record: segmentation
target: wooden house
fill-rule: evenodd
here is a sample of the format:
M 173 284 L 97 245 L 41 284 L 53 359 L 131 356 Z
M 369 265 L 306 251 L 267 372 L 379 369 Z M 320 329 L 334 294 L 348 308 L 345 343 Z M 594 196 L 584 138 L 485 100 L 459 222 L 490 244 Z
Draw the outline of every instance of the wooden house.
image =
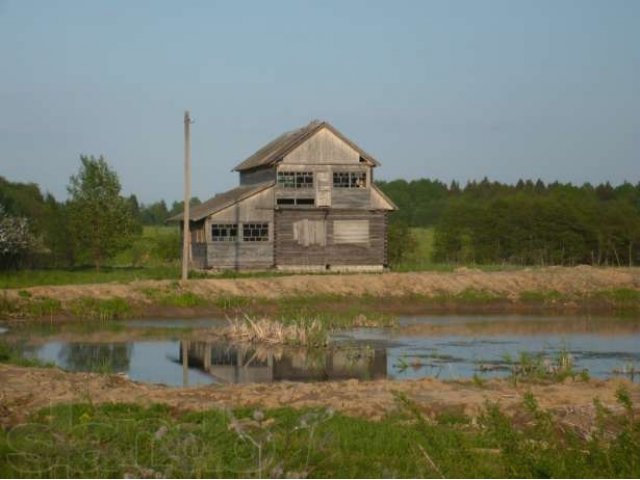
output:
M 382 270 L 387 264 L 387 236 L 388 214 L 397 208 L 373 183 L 373 169 L 379 165 L 378 161 L 326 122 L 314 121 L 304 127 L 282 134 L 235 167 L 239 175 L 239 186 L 190 209 L 190 226 L 192 241 L 192 259 L 195 267 L 206 269 L 257 269 L 359 271 Z M 183 220 L 179 214 L 170 220 Z

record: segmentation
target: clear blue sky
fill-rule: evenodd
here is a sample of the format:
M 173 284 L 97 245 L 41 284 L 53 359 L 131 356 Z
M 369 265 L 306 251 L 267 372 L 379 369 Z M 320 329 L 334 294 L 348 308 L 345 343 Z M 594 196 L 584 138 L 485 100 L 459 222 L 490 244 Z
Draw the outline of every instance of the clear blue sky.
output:
M 232 167 L 279 133 L 317 119 L 328 120 L 383 163 L 376 176 L 382 179 L 431 177 L 445 181 L 489 178 L 513 183 L 520 177 L 575 182 L 640 182 L 640 1 L 589 0 L 381 1 L 96 1 L 0 0 L 0 174 L 11 180 L 36 182 L 59 198 L 65 198 L 69 176 L 78 170 L 80 153 L 104 155 L 119 174 L 125 193 L 136 193 L 143 202 L 181 198 L 182 118 L 185 108 L 192 111 L 194 193 L 204 199 L 238 183 Z

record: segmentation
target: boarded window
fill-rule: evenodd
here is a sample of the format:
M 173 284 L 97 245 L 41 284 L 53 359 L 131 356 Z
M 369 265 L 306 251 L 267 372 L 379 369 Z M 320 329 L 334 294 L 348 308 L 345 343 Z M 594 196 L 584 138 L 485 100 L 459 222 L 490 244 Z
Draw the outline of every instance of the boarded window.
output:
M 333 223 L 333 238 L 335 244 L 369 244 L 369 220 L 335 220 Z
M 313 172 L 284 172 L 280 171 L 277 175 L 278 185 L 285 188 L 313 188 Z
M 299 245 L 306 246 L 314 245 L 325 246 L 326 244 L 326 220 L 314 220 L 302 219 L 304 220 L 297 221 L 293 223 L 293 238 Z
M 269 240 L 268 223 L 243 223 L 243 241 L 248 242 L 265 242 Z
M 235 242 L 237 239 L 237 235 L 238 231 L 237 224 L 212 224 L 211 229 L 211 237 L 213 242 Z

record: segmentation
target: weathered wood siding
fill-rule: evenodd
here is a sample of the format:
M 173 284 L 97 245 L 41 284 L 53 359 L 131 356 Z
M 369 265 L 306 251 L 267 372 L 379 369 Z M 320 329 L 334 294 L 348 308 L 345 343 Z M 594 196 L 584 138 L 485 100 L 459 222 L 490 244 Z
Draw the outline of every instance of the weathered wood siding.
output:
M 273 266 L 273 242 L 244 242 L 240 240 L 236 242 L 211 242 L 207 244 L 207 268 L 224 269 L 252 269 L 269 268 Z
M 207 261 L 207 268 L 244 269 L 269 268 L 274 265 L 274 188 L 272 187 L 227 208 L 209 216 L 206 221 Z M 243 242 L 242 237 L 242 227 L 244 223 L 269 223 L 269 242 Z M 211 238 L 211 224 L 224 223 L 238 224 L 238 238 L 236 242 L 213 242 Z
M 248 171 L 240 172 L 240 185 L 249 185 L 271 181 L 275 181 L 276 177 L 276 172 L 275 168 L 271 167 L 266 167 Z
M 207 268 L 207 247 L 206 243 L 192 243 L 191 248 L 192 259 L 192 263 L 194 267 L 199 269 L 203 269 Z
M 326 164 L 358 164 L 360 159 L 359 153 L 327 129 L 322 129 L 292 151 L 283 158 L 283 164 L 311 164 L 315 165 Z
M 369 188 L 334 188 L 332 190 L 332 207 L 340 209 L 363 209 L 365 210 L 370 208 L 371 198 L 371 193 Z
M 280 265 L 297 265 L 301 266 L 314 265 L 386 265 L 386 224 L 384 212 L 329 210 L 305 210 L 281 209 L 275 213 L 275 264 Z M 336 243 L 334 237 L 334 223 L 336 221 L 365 220 L 369 221 L 369 243 Z M 322 246 L 316 239 L 313 243 L 300 241 L 299 226 L 305 220 L 317 228 L 326 228 L 326 246 Z M 313 239 L 317 238 L 314 233 Z

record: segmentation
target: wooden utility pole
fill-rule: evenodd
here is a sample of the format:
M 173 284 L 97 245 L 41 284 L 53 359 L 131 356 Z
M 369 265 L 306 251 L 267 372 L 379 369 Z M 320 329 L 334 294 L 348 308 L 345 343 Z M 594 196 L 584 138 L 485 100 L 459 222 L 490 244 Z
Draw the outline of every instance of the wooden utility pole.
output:
M 190 244 L 191 240 L 190 229 L 190 218 L 189 214 L 191 191 L 191 168 L 190 127 L 191 121 L 189 111 L 185 111 L 184 118 L 184 202 L 183 225 L 183 244 L 182 267 L 182 281 L 186 282 L 188 278 L 188 271 L 190 260 Z

